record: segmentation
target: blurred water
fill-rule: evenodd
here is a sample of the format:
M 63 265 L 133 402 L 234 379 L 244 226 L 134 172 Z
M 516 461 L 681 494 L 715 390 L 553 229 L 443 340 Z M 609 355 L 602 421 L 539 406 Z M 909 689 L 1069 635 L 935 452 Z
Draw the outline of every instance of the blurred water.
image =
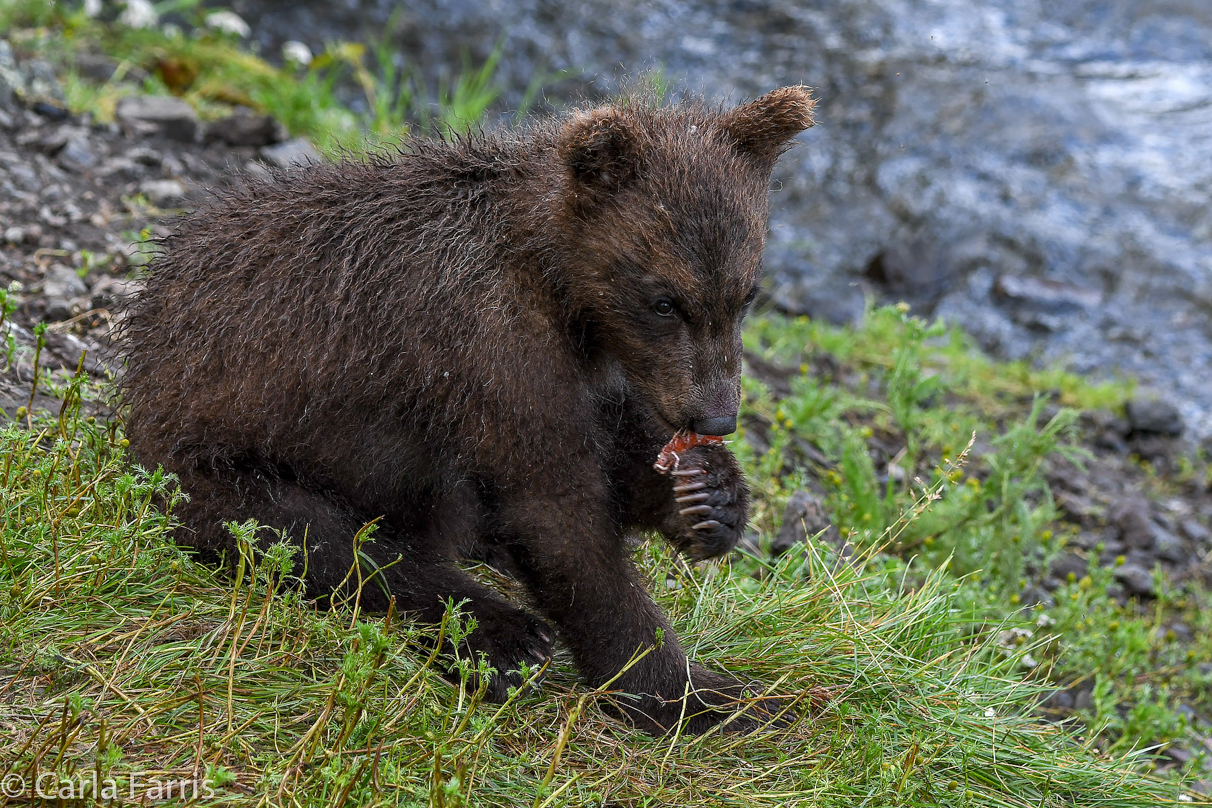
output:
M 1206 0 L 985 0 L 887 0 L 686 2 L 507 0 L 407 1 L 393 36 L 403 56 L 432 78 L 458 68 L 466 52 L 478 61 L 506 35 L 502 75 L 515 105 L 538 70 L 566 71 L 548 90 L 552 102 L 606 96 L 640 71 L 660 66 L 675 86 L 734 101 L 795 81 L 815 87 L 821 100 L 820 122 L 779 167 L 767 262 L 776 300 L 788 308 L 840 320 L 856 316 L 865 293 L 910 300 L 921 310 L 961 323 L 998 355 L 1061 361 L 1082 372 L 1133 374 L 1177 402 L 1196 433 L 1212 434 L 1212 205 L 1212 4 Z M 293 37 L 318 49 L 327 40 L 381 35 L 396 3 L 380 0 L 301 4 L 279 0 L 247 0 L 234 5 L 270 49 Z

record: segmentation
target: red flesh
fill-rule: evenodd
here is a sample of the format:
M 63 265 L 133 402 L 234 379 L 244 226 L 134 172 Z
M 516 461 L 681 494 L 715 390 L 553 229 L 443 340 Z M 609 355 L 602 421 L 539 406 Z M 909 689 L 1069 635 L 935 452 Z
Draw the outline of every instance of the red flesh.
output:
M 700 445 L 708 445 L 725 444 L 725 439 L 719 436 L 705 435 L 686 430 L 681 430 L 676 433 L 662 449 L 653 468 L 663 474 L 668 474 L 677 468 L 679 458 L 679 454 Z

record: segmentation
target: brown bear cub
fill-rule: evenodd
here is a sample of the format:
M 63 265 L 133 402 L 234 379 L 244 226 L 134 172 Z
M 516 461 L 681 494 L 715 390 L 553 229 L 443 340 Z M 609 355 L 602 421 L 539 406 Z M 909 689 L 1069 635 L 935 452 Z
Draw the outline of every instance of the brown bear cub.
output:
M 288 534 L 305 552 L 307 593 L 321 598 L 340 586 L 355 563 L 363 565 L 362 608 L 406 611 L 421 621 L 439 621 L 452 598 L 478 625 L 456 652 L 492 665 L 488 696 L 503 699 L 523 664 L 540 665 L 559 636 L 589 684 L 609 682 L 643 649 L 652 649 L 613 683 L 620 713 L 650 732 L 756 728 L 770 716 L 736 711 L 744 684 L 691 662 L 631 561 L 627 534 L 653 529 L 692 559 L 716 558 L 734 547 L 747 521 L 748 490 L 734 456 L 718 442 L 685 451 L 671 477 L 652 468 L 663 446 L 680 428 L 714 436 L 734 432 L 738 409 L 742 321 L 758 290 L 771 168 L 796 134 L 812 125 L 813 102 L 803 87 L 787 87 L 727 111 L 692 101 L 668 107 L 633 101 L 584 111 L 519 132 L 410 143 L 404 154 L 287 170 L 227 192 L 178 224 L 125 325 L 127 428 L 136 459 L 175 473 L 190 500 L 179 508 L 178 540 L 213 560 L 234 549 L 225 521 L 251 519 Z M 469 558 L 488 560 L 521 580 L 533 600 L 535 615 L 471 579 L 455 562 Z M 375 518 L 379 529 L 355 562 L 354 535 Z

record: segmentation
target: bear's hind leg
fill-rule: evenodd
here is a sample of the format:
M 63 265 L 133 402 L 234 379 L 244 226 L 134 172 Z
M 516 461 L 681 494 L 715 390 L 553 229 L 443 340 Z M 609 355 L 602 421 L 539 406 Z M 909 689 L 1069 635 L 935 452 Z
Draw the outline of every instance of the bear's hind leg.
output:
M 482 655 L 497 672 L 488 682 L 487 698 L 498 701 L 506 699 L 508 688 L 523 683 L 519 671 L 523 664 L 536 668 L 550 659 L 555 633 L 547 625 L 465 574 L 448 554 L 453 542 L 445 534 L 462 525 L 458 520 L 438 519 L 420 535 L 397 534 L 392 525 L 386 525 L 360 548 L 362 588 L 359 604 L 366 611 L 385 612 L 394 598 L 396 610 L 422 622 L 438 624 L 444 617 L 448 600 L 462 605 L 463 615 L 475 619 L 477 626 L 456 648 L 448 643 L 447 652 L 475 661 Z M 369 519 L 331 494 L 316 491 L 260 468 L 241 468 L 218 473 L 178 472 L 183 488 L 191 497 L 177 509 L 183 525 L 176 538 L 214 561 L 220 552 L 234 553 L 234 538 L 223 524 L 253 518 L 273 531 L 283 531 L 298 548 L 307 550 L 305 588 L 309 597 L 327 600 L 339 587 L 340 597 L 352 603 L 359 577 L 355 568 L 354 538 Z M 295 573 L 303 572 L 304 560 L 296 557 Z M 272 540 L 273 533 L 264 530 L 261 540 Z

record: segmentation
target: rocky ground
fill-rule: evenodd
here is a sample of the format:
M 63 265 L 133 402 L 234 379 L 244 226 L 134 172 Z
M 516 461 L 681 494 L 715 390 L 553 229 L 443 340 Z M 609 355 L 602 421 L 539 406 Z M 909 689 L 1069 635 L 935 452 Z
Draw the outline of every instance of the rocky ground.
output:
M 48 66 L 15 54 L 0 40 L 0 274 L 16 309 L 2 325 L 18 346 L 0 379 L 0 406 L 10 418 L 30 402 L 36 323 L 49 323 L 39 365 L 59 369 L 59 379 L 71 375 L 83 359 L 83 369 L 100 381 L 121 371 L 110 339 L 121 318 L 122 300 L 139 289 L 138 271 L 155 253 L 155 238 L 167 235 L 170 217 L 239 175 L 319 158 L 305 141 L 291 140 L 273 120 L 246 112 L 203 124 L 189 106 L 175 99 L 132 96 L 119 105 L 116 123 L 100 125 L 67 112 Z M 1076 528 L 1066 551 L 1049 569 L 1035 570 L 1023 595 L 1024 603 L 1047 602 L 1066 579 L 1084 576 L 1091 556 L 1114 571 L 1117 599 L 1151 599 L 1156 593 L 1155 564 L 1175 583 L 1193 579 L 1212 585 L 1212 497 L 1205 477 L 1191 471 L 1198 448 L 1179 408 L 1142 395 L 1122 416 L 1107 412 L 1083 413 L 1082 436 L 1090 457 L 1083 469 L 1058 459 L 1046 470 L 1063 517 Z M 771 549 L 777 554 L 830 525 L 819 492 L 805 491 L 793 497 Z M 1057 289 L 1007 277 L 1005 296 L 1058 295 Z M 1091 695 L 1088 682 L 1055 695 L 1057 709 L 1081 708 Z M 749 367 L 777 392 L 794 371 L 754 362 Z M 885 469 L 894 451 L 874 435 L 870 447 L 877 469 Z M 829 465 L 821 453 L 806 445 L 794 462 Z M 1168 627 L 1180 640 L 1191 635 L 1190 628 L 1177 621 Z M 51 409 L 56 402 L 43 391 L 34 403 Z M 761 424 L 751 424 L 747 436 L 761 442 Z
M 137 271 L 154 255 L 155 239 L 168 234 L 167 220 L 211 189 L 222 187 L 239 173 L 261 174 L 269 167 L 319 159 L 305 140 L 291 140 L 271 118 L 245 113 L 203 124 L 188 105 L 172 98 L 132 96 L 119 105 L 116 123 L 99 125 L 67 113 L 48 67 L 35 60 L 18 61 L 0 40 L 0 73 L 10 90 L 0 93 L 0 271 L 17 306 L 5 325 L 20 346 L 33 346 L 33 325 L 48 322 L 42 366 L 73 372 L 84 356 L 84 369 L 101 379 L 119 371 L 110 336 L 120 318 L 122 298 L 138 290 Z M 1183 457 L 1193 452 L 1180 411 L 1165 402 L 1143 396 L 1121 417 L 1104 411 L 1084 414 L 1085 434 L 1093 458 L 1084 473 L 1067 464 L 1049 472 L 1061 510 L 1082 529 L 1072 558 L 1062 558 L 1056 570 L 1039 578 L 1040 598 L 1070 571 L 1085 567 L 1084 553 L 1097 552 L 1108 565 L 1123 556 L 1116 573 L 1127 595 L 1148 595 L 1154 585 L 1149 573 L 1156 561 L 1177 578 L 1207 574 L 1211 541 L 1212 499 L 1199 481 L 1178 484 L 1179 495 L 1159 502 L 1145 494 L 1150 478 L 1140 461 L 1161 474 L 1178 471 Z M 18 350 L 14 366 L 0 379 L 0 403 L 10 415 L 28 401 L 33 351 Z M 779 368 L 750 366 L 778 390 Z M 793 539 L 781 536 L 774 545 L 784 549 Z M 802 518 L 784 520 L 793 533 Z M 872 445 L 873 458 L 889 454 Z
M 998 356 L 1063 362 L 1084 375 L 1127 373 L 1171 397 L 1197 435 L 1212 435 L 1212 332 L 1212 211 L 1207 194 L 1212 172 L 1212 6 L 1204 1 L 1070 0 L 1051 2 L 940 0 L 751 0 L 746 2 L 606 0 L 577 2 L 446 0 L 356 0 L 320 6 L 284 0 L 236 0 L 229 5 L 247 20 L 265 52 L 275 53 L 284 40 L 302 40 L 318 52 L 331 37 L 390 43 L 433 84 L 456 70 L 469 51 L 478 60 L 503 41 L 499 75 L 507 104 L 518 104 L 537 75 L 549 74 L 543 94 L 553 106 L 610 95 L 645 70 L 659 69 L 671 91 L 750 98 L 781 84 L 804 82 L 820 97 L 819 122 L 780 163 L 766 260 L 780 304 L 790 311 L 847 322 L 861 314 L 865 295 L 913 302 L 915 311 L 946 316 Z
M 155 253 L 155 239 L 169 233 L 163 221 L 212 189 L 221 187 L 240 172 L 264 173 L 268 167 L 320 159 L 307 141 L 289 139 L 270 118 L 244 113 L 203 124 L 189 105 L 174 98 L 131 96 L 120 103 L 116 123 L 102 125 L 68 114 L 49 66 L 36 60 L 20 60 L 0 39 L 0 274 L 16 309 L 4 325 L 20 347 L 34 345 L 33 325 L 48 322 L 41 366 L 74 371 L 83 356 L 86 371 L 101 378 L 118 370 L 110 336 L 121 315 L 121 300 L 138 289 L 137 270 Z M 0 381 L 0 402 L 10 414 L 28 400 L 33 358 L 31 350 L 17 350 L 15 364 Z

